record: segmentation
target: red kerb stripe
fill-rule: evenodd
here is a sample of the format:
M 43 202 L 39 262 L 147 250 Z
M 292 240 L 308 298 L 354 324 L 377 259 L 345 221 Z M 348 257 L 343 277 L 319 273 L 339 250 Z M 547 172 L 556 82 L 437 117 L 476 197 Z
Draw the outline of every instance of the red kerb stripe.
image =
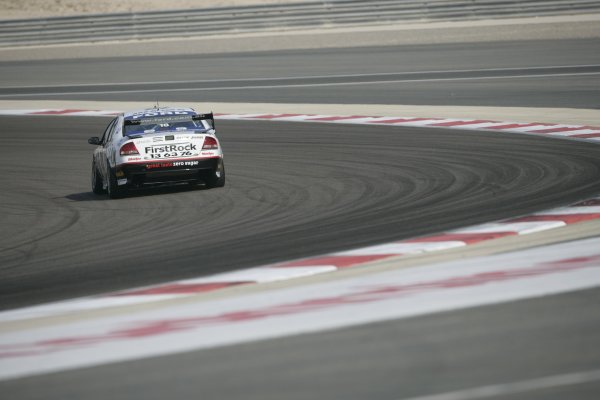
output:
M 294 117 L 302 115 L 303 114 L 266 114 L 268 115 L 263 115 L 250 117 L 250 118 L 255 119 L 271 119 L 289 117 Z
M 351 256 L 325 256 L 285 263 L 277 266 L 280 267 L 295 267 L 308 266 L 329 265 L 333 265 L 339 268 L 349 267 L 352 266 L 393 256 L 393 254 L 388 255 L 373 255 Z
M 336 116 L 326 117 L 310 118 L 306 120 L 309 121 L 334 121 L 341 120 L 354 119 L 365 118 L 369 118 L 369 116 L 361 116 L 355 115 L 353 116 Z
M 491 233 L 450 233 L 433 236 L 414 239 L 408 240 L 403 242 L 409 243 L 432 242 L 457 241 L 461 241 L 466 243 L 471 244 L 483 241 L 490 240 L 498 238 L 507 236 L 516 235 L 516 232 L 495 232 Z
M 492 126 L 487 127 L 484 129 L 507 129 L 520 128 L 534 126 L 540 126 L 540 125 L 544 126 L 548 126 L 550 124 L 531 123 L 525 124 L 521 124 L 516 123 L 512 124 L 508 124 Z
M 399 119 L 393 119 L 376 121 L 372 121 L 372 123 L 381 124 L 388 124 L 399 123 L 414 122 L 430 120 L 441 120 L 438 118 L 403 118 Z
M 91 110 L 73 109 L 66 109 L 62 110 L 57 110 L 43 111 L 33 112 L 29 114 L 40 115 L 57 115 L 73 113 L 80 112 L 90 111 Z
M 557 128 L 551 128 L 547 129 L 535 130 L 529 131 L 532 133 L 548 133 L 565 132 L 574 131 L 584 129 L 588 129 L 590 128 L 583 126 L 579 126 L 581 127 L 575 127 L 567 128 L 569 127 Z
M 468 125 L 486 123 L 492 123 L 497 121 L 481 120 L 472 120 L 470 121 L 456 121 L 446 122 L 431 124 L 429 125 L 432 126 L 446 127 L 457 126 Z

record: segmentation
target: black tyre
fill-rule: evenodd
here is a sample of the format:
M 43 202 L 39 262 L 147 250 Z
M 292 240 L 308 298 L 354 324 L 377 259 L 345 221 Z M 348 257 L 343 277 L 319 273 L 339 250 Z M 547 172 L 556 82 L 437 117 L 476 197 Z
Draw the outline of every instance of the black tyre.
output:
M 211 188 L 223 187 L 225 184 L 225 169 L 223 160 L 221 159 L 218 163 L 216 168 L 208 173 L 207 173 L 205 177 L 205 181 L 206 187 Z
M 95 165 L 95 164 L 92 165 L 92 169 L 91 180 L 92 190 L 94 194 L 104 194 L 106 191 L 103 186 L 103 182 L 102 177 L 99 173 Z
M 108 196 L 113 199 L 123 198 L 126 194 L 126 189 L 118 186 L 117 181 L 117 179 L 113 170 L 111 170 L 113 169 L 109 170 L 108 189 Z

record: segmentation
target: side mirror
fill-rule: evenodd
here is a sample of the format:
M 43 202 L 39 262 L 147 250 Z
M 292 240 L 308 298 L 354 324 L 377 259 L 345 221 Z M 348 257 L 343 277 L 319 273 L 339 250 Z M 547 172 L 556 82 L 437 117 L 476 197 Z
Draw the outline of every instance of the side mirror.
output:
M 92 137 L 88 139 L 88 143 L 94 145 L 100 145 L 100 141 L 99 137 Z

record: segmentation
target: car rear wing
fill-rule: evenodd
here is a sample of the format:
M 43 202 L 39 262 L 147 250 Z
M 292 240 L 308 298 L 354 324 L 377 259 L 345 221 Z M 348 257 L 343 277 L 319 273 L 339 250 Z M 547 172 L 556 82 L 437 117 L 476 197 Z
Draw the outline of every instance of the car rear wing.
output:
M 214 116 L 213 112 L 209 112 L 211 113 L 199 114 L 195 115 L 191 118 L 194 120 L 206 120 L 210 122 L 212 129 L 215 129 L 215 123 Z

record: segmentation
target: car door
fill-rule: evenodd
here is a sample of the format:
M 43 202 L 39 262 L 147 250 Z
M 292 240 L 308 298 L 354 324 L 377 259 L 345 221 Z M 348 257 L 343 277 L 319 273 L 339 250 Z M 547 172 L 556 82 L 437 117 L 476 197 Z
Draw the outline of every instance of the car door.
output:
M 104 132 L 100 141 L 100 145 L 94 150 L 94 162 L 103 178 L 104 182 L 107 182 L 109 169 L 107 153 L 108 148 L 110 145 L 110 141 L 111 135 L 114 130 L 116 124 L 119 118 L 115 118 L 109 123 Z

